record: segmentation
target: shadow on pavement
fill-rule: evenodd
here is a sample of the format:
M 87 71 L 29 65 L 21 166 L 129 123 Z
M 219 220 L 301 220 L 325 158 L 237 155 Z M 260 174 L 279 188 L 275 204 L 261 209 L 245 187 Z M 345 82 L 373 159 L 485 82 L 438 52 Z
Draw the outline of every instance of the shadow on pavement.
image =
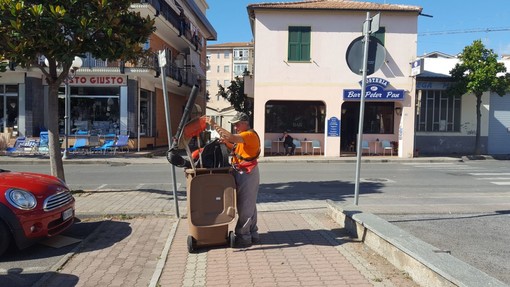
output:
M 58 285 L 61 287 L 69 287 L 76 286 L 79 280 L 77 276 L 70 274 L 66 274 L 54 272 L 34 273 L 30 273 L 24 274 L 22 268 L 12 268 L 7 271 L 7 275 L 0 275 L 0 286 L 17 287 L 24 287 L 31 286 L 38 281 L 41 277 L 50 277 L 57 278 L 62 284 Z
M 335 201 L 345 201 L 346 198 L 353 198 L 355 186 L 352 182 L 336 181 L 319 181 L 317 182 L 292 182 L 265 184 L 260 184 L 258 199 L 259 203 L 277 202 L 303 200 L 325 200 L 329 199 Z M 365 182 L 360 184 L 360 194 L 376 193 L 380 193 L 384 183 L 378 182 Z

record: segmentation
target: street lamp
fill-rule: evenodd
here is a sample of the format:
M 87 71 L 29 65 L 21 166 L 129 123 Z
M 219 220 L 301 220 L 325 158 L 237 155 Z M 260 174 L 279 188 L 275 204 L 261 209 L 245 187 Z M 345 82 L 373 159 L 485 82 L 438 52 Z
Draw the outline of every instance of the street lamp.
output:
M 63 155 L 63 159 L 67 159 L 68 157 L 69 142 L 68 139 L 70 132 L 69 118 L 70 110 L 70 90 L 69 81 L 73 79 L 76 75 L 76 71 L 82 66 L 83 62 L 80 57 L 75 56 L 70 68 L 68 75 L 64 80 L 65 88 L 65 109 L 64 122 L 65 126 L 64 129 L 65 145 L 65 149 Z M 45 59 L 45 65 L 49 67 L 49 63 L 47 59 Z

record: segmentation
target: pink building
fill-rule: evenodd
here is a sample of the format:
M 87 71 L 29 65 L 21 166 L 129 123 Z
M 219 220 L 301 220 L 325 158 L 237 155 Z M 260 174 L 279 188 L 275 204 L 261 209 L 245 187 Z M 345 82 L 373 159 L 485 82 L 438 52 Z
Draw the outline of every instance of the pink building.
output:
M 246 79 L 246 87 L 253 87 L 254 106 L 254 125 L 266 147 L 264 155 L 281 151 L 281 145 L 278 141 L 284 131 L 288 132 L 302 144 L 301 151 L 311 153 L 311 141 L 319 141 L 321 153 L 326 156 L 338 156 L 354 152 L 357 139 L 362 75 L 353 73 L 347 64 L 346 55 L 349 45 L 362 34 L 362 27 L 369 11 L 371 17 L 380 14 L 380 29 L 372 35 L 378 39 L 385 48 L 385 58 L 381 67 L 367 78 L 367 93 L 365 104 L 363 138 L 369 145 L 367 152 L 380 154 L 384 152 L 382 142 L 393 142 L 400 158 L 413 158 L 415 121 L 415 79 L 412 75 L 411 63 L 416 59 L 417 41 L 417 17 L 423 8 L 415 6 L 371 3 L 367 2 L 326 0 L 289 3 L 265 3 L 248 5 L 248 11 L 253 33 L 255 54 L 253 77 Z

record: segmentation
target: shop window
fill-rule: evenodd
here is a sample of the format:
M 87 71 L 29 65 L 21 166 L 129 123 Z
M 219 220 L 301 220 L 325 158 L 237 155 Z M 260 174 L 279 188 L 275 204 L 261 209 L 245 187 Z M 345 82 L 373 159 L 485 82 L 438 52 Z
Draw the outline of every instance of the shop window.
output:
M 451 96 L 447 96 L 444 90 L 423 90 L 417 116 L 417 131 L 430 132 L 460 132 L 461 100 L 461 95 Z
M 5 127 L 12 128 L 18 125 L 19 108 L 18 97 L 18 85 L 0 85 L 0 131 L 3 132 Z
M 325 106 L 323 102 L 317 101 L 270 101 L 266 104 L 265 113 L 265 132 L 278 133 L 282 133 L 285 131 L 289 131 L 295 133 L 324 133 L 325 119 Z
M 389 103 L 369 102 L 365 104 L 364 118 L 363 133 L 368 134 L 394 134 L 394 102 Z
M 120 116 L 119 89 L 103 87 L 99 88 L 93 87 L 72 87 L 70 98 L 70 129 L 72 134 L 79 130 L 91 133 L 107 134 L 112 133 L 119 134 L 120 130 Z M 59 90 L 59 130 L 63 135 L 65 126 L 64 118 L 65 110 L 65 94 L 63 88 Z
M 292 26 L 289 27 L 288 48 L 288 61 L 299 62 L 310 62 L 311 37 L 311 27 L 302 27 Z
M 153 136 L 152 129 L 153 124 L 152 117 L 153 113 L 152 108 L 152 103 L 153 93 L 147 90 L 140 90 L 140 135 L 145 136 Z

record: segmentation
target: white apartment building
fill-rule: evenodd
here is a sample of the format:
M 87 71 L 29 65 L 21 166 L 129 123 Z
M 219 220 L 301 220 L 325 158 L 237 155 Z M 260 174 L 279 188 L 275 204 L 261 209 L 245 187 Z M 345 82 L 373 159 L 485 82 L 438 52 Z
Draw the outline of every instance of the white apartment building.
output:
M 253 74 L 253 42 L 233 42 L 229 43 L 216 44 L 207 46 L 207 77 L 206 86 L 209 96 L 206 108 L 207 115 L 216 117 L 216 121 L 229 131 L 231 127 L 228 121 L 236 112 L 228 101 L 218 94 L 220 85 L 227 89 L 233 80 L 237 77 L 243 78 L 245 71 Z

